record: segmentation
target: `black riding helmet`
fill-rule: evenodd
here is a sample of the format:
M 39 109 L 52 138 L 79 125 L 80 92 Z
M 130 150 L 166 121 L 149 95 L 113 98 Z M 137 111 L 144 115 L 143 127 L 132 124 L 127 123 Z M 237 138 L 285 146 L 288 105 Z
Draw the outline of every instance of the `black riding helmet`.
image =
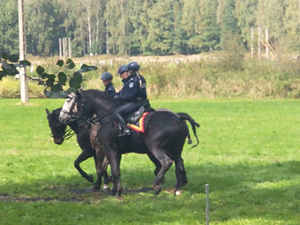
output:
M 131 62 L 127 65 L 128 71 L 131 70 L 134 72 L 138 71 L 140 67 L 140 65 L 136 62 Z
M 120 66 L 118 70 L 118 74 L 121 74 L 125 72 L 129 72 L 128 71 L 127 65 L 123 65 L 121 66 Z
M 104 80 L 112 80 L 113 78 L 112 74 L 108 72 L 104 72 L 101 76 L 101 78 L 99 79 Z

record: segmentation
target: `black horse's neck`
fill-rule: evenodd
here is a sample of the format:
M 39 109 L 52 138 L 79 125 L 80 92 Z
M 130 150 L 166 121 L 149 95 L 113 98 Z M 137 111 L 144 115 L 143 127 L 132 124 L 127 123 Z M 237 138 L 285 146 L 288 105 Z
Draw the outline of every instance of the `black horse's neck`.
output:
M 96 114 L 98 118 L 102 117 L 109 114 L 113 113 L 115 110 L 122 102 L 120 99 L 115 99 L 111 96 L 104 92 L 97 90 L 92 90 L 94 89 L 90 90 L 82 91 L 82 95 L 83 101 L 87 104 L 90 111 L 90 113 Z
M 77 120 L 76 120 L 69 122 L 67 125 L 76 133 L 78 133 L 79 129 L 78 127 L 78 123 Z

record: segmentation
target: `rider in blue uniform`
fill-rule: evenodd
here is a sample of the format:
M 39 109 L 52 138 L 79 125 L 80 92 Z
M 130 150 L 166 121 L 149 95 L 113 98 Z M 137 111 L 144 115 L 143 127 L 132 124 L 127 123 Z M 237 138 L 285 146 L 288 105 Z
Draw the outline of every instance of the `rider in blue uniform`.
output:
M 116 92 L 114 86 L 112 82 L 113 77 L 111 73 L 107 72 L 104 72 L 101 76 L 101 78 L 100 78 L 103 82 L 103 83 L 105 86 L 105 93 L 110 94 L 108 95 L 115 96 L 116 94 Z
M 120 137 L 129 135 L 131 134 L 129 128 L 127 127 L 123 117 L 137 110 L 142 106 L 146 108 L 150 107 L 149 102 L 147 99 L 146 86 L 146 82 L 145 78 L 138 73 L 140 67 L 137 62 L 130 62 L 127 66 L 125 65 L 121 66 L 118 71 L 122 80 L 123 84 L 121 91 L 116 94 L 115 98 L 119 98 L 123 100 L 124 104 L 119 107 L 116 111 L 115 114 L 118 121 L 121 126 L 121 131 L 118 136 Z

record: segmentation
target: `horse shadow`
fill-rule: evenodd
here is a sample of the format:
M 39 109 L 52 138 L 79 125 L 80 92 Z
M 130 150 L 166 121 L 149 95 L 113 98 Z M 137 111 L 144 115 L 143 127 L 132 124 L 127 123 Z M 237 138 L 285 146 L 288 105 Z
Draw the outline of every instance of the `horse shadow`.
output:
M 188 179 L 188 183 L 183 189 L 191 195 L 201 193 L 205 193 L 205 185 L 209 184 L 211 189 L 211 193 L 224 191 L 238 187 L 240 188 L 244 188 L 245 192 L 249 191 L 253 188 L 249 187 L 249 183 L 258 185 L 264 183 L 277 183 L 286 180 L 294 180 L 294 178 L 300 174 L 300 162 L 293 160 L 291 161 L 277 161 L 267 164 L 254 166 L 248 163 L 239 163 L 231 165 L 220 165 L 209 163 L 201 163 L 198 165 L 186 165 L 186 170 Z M 92 193 L 92 184 L 83 179 L 74 169 L 74 175 L 69 177 L 55 176 L 37 180 L 33 182 L 27 183 L 27 182 L 15 184 L 13 180 L 10 181 L 1 185 L 3 190 L 10 190 L 16 194 L 25 195 L 18 186 L 26 185 L 31 191 L 36 187 L 44 187 L 44 190 L 67 190 L 77 194 Z M 152 182 L 155 176 L 153 175 L 154 166 L 151 167 L 131 169 L 127 168 L 122 168 L 122 184 L 124 188 L 124 194 L 128 194 L 143 193 L 152 191 Z M 171 190 L 176 182 L 175 171 L 174 165 L 172 166 L 166 175 L 165 183 L 162 186 L 168 190 Z M 100 192 L 107 193 L 105 190 Z M 15 190 L 11 187 L 16 187 Z
M 276 161 L 254 165 L 249 162 L 241 162 L 230 165 L 219 165 L 212 163 L 202 162 L 196 165 L 187 164 L 186 169 L 189 183 L 183 188 L 183 196 L 173 197 L 174 184 L 176 181 L 173 165 L 166 175 L 166 179 L 164 185 L 164 191 L 156 198 L 162 200 L 169 196 L 168 201 L 172 201 L 173 206 L 169 206 L 165 211 L 171 211 L 176 204 L 180 204 L 182 208 L 186 205 L 195 209 L 199 215 L 193 215 L 205 218 L 205 184 L 209 184 L 210 190 L 210 221 L 218 222 L 223 221 L 229 221 L 234 218 L 246 219 L 253 219 L 264 218 L 267 214 L 268 220 L 276 222 L 280 216 L 286 220 L 292 219 L 299 214 L 300 194 L 299 185 L 300 161 L 293 160 L 289 161 Z M 54 176 L 36 180 L 32 182 L 27 181 L 15 183 L 12 181 L 2 184 L 1 189 L 7 191 L 0 193 L 0 201 L 47 201 L 88 202 L 97 199 L 103 200 L 111 198 L 110 193 L 102 190 L 96 193 L 92 191 L 92 187 L 90 183 L 83 179 L 74 171 L 74 175 L 67 177 L 60 177 Z M 127 195 L 130 198 L 146 192 L 145 198 L 149 200 L 149 196 L 153 195 L 152 182 L 154 178 L 153 167 L 150 168 L 137 168 L 133 170 L 129 168 L 122 168 L 122 182 L 124 189 L 123 195 Z M 166 218 L 160 218 L 159 215 L 153 214 L 158 223 L 160 219 L 167 219 L 171 222 L 180 220 L 180 212 L 178 215 Z M 36 190 L 35 196 L 26 198 L 17 196 L 28 196 L 28 190 Z M 254 213 L 247 213 L 252 210 Z M 23 189 L 24 185 L 27 189 Z M 156 199 L 153 204 L 158 201 Z

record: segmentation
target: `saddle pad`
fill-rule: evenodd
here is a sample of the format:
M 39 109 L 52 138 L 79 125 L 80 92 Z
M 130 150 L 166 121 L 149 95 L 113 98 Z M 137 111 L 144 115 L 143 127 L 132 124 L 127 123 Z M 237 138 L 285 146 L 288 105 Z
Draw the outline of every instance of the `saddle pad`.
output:
M 128 127 L 138 132 L 144 133 L 145 129 L 144 128 L 144 120 L 146 116 L 148 113 L 149 112 L 145 112 L 136 124 L 128 124 Z

